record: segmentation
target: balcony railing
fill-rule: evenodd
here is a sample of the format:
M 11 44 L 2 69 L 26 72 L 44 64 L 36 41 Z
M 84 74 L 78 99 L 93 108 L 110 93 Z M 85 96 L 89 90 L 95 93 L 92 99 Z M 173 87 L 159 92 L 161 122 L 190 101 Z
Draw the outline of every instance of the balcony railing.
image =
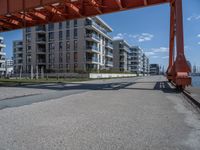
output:
M 38 47 L 37 52 L 40 52 L 45 53 L 46 51 L 47 50 L 43 48 L 39 48 Z
M 90 46 L 86 46 L 87 51 L 88 50 L 92 50 L 99 51 L 99 48 L 98 47 L 93 45 L 88 45 Z
M 104 33 L 107 34 L 107 31 L 103 28 L 93 21 L 86 21 L 85 25 L 88 26 L 88 25 L 92 25 Z
M 106 61 L 106 64 L 109 65 L 113 65 L 113 62 L 111 61 Z
M 106 43 L 106 47 L 114 48 L 112 47 L 114 46 L 110 43 Z
M 108 51 L 107 53 L 106 51 L 106 55 L 109 56 L 113 56 L 113 53 L 112 53 Z
M 93 58 L 88 58 L 87 61 L 97 62 L 98 64 L 98 58 L 96 57 L 91 57 Z
M 46 61 L 41 59 L 37 60 L 37 63 L 46 63 Z
M 36 27 L 36 31 L 44 31 L 45 33 L 46 29 L 45 27 L 44 27 Z
M 91 34 L 86 34 L 86 37 L 89 38 L 93 38 L 99 41 L 101 39 L 98 37 L 99 36 L 93 33 Z
M 44 38 L 37 38 L 37 40 L 35 41 L 40 42 L 46 42 L 46 39 Z

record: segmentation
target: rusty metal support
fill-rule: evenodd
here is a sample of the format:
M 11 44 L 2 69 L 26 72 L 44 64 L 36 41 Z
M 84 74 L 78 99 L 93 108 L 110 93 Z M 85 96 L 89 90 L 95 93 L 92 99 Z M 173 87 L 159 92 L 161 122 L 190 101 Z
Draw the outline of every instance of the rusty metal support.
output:
M 183 26 L 183 22 L 182 5 L 182 0 L 175 0 L 174 2 L 175 7 L 175 11 L 174 15 L 175 17 L 175 21 L 174 26 L 175 26 L 176 44 L 176 59 L 174 63 L 171 71 L 172 75 L 172 80 L 176 85 L 179 88 L 184 88 L 189 85 L 191 85 L 191 77 L 189 77 L 189 74 L 191 71 L 186 60 L 184 53 L 184 41 Z M 171 46 L 173 46 L 173 42 L 171 40 Z M 172 29 L 173 31 L 173 28 Z M 173 57 L 173 54 L 172 55 Z
M 171 2 L 170 7 L 170 31 L 169 46 L 169 63 L 167 71 L 167 77 L 168 81 L 170 81 L 171 83 L 172 79 L 172 67 L 174 63 L 174 48 L 175 32 L 175 3 L 173 2 Z

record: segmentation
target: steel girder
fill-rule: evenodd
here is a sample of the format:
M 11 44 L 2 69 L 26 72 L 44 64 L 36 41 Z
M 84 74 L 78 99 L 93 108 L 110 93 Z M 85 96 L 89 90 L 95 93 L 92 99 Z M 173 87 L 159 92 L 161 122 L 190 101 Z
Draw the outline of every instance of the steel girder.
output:
M 108 13 L 131 9 L 159 4 L 166 3 L 170 0 L 0 0 L 0 31 L 6 31 L 28 27 L 42 24 L 46 24 L 52 22 L 58 22 L 66 20 L 75 19 L 85 17 L 98 15 Z

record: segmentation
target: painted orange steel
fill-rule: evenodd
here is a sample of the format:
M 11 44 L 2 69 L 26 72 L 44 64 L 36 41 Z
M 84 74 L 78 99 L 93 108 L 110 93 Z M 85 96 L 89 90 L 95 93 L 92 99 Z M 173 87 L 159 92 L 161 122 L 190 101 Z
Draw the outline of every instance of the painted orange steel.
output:
M 186 61 L 184 53 L 183 31 L 182 8 L 182 0 L 0 0 L 0 32 L 6 31 L 28 27 L 44 24 L 63 21 L 72 19 L 76 19 L 86 17 L 110 13 L 143 7 L 167 3 L 169 3 L 171 8 L 170 27 L 169 62 L 169 65 L 167 73 L 169 80 L 174 82 L 178 87 L 184 87 L 191 84 L 191 79 L 188 74 L 190 70 Z M 175 36 L 176 38 L 176 45 L 177 57 L 174 62 L 174 54 Z
M 125 10 L 148 6 L 165 3 L 169 2 L 169 0 L 0 0 L 0 31 L 7 31 L 15 29 L 21 29 L 19 28 L 29 27 L 41 24 L 46 24 L 52 22 L 58 22 L 66 20 L 98 15 L 101 14 L 110 13 Z

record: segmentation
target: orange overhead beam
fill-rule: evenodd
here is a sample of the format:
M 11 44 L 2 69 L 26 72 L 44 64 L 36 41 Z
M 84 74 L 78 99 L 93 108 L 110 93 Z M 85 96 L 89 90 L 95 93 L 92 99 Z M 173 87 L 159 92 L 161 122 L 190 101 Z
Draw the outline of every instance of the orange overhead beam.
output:
M 52 22 L 56 22 L 63 21 L 69 19 L 74 19 L 109 13 L 125 10 L 148 6 L 170 2 L 170 0 L 0 0 L 0 20 L 1 22 L 0 27 L 1 31 L 6 31 L 14 29 L 20 29 L 20 28 L 33 26 L 41 24 L 46 24 Z M 8 25 L 10 23 L 17 26 Z M 24 25 L 20 25 L 19 21 L 20 22 Z M 9 23 L 5 23 L 9 21 Z

